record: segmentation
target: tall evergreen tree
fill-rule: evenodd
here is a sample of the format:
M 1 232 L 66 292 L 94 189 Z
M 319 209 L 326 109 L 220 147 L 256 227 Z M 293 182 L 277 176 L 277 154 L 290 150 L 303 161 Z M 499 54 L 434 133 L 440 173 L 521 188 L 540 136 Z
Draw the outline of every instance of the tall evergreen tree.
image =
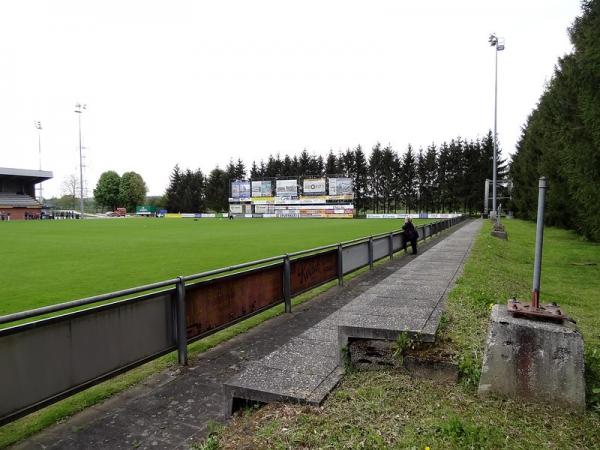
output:
M 348 177 L 352 177 L 356 170 L 355 152 L 348 148 L 341 156 L 338 160 L 338 173 L 342 173 Z
M 177 212 L 181 211 L 180 201 L 179 196 L 178 190 L 180 186 L 182 175 L 180 170 L 179 165 L 175 165 L 171 173 L 168 187 L 165 194 L 166 202 L 166 206 L 167 210 Z
M 437 198 L 438 210 L 443 213 L 451 207 L 450 193 L 451 174 L 451 170 L 450 166 L 451 162 L 451 156 L 448 144 L 445 141 L 440 147 L 438 160 L 437 181 L 436 179 L 437 191 L 435 197 Z
M 357 212 L 366 211 L 367 207 L 366 199 L 368 195 L 368 167 L 365 155 L 360 145 L 354 150 L 354 179 L 355 205 Z
M 250 178 L 253 179 L 257 179 L 262 177 L 259 167 L 257 166 L 255 161 L 253 161 L 250 171 Z
M 301 176 L 302 176 L 310 172 L 310 156 L 305 148 L 301 153 L 299 158 L 298 159 L 299 166 L 298 167 L 299 173 L 296 175 Z
M 417 195 L 418 200 L 417 203 L 417 209 L 419 212 L 426 211 L 426 207 L 425 202 L 426 198 L 427 178 L 428 178 L 426 165 L 425 158 L 422 148 L 421 150 L 420 148 L 417 157 L 416 179 Z
M 242 160 L 239 157 L 238 159 L 235 166 L 235 178 L 238 179 L 243 180 L 241 179 L 246 179 L 246 169 L 245 165 Z
M 379 179 L 381 187 L 381 192 L 383 212 L 385 213 L 389 213 L 395 196 L 395 189 L 393 168 L 394 164 L 395 153 L 389 145 L 381 151 L 381 163 Z
M 369 159 L 369 195 L 371 198 L 371 208 L 375 213 L 379 212 L 382 196 L 381 174 L 382 164 L 382 155 L 381 144 L 377 143 L 372 149 Z
M 206 193 L 206 207 L 211 210 L 217 212 L 223 212 L 228 210 L 228 204 L 229 190 L 228 181 L 229 181 L 226 171 L 221 170 L 218 166 L 210 172 L 206 185 L 205 191 Z
M 401 191 L 401 196 L 407 213 L 414 211 L 416 202 L 416 194 L 417 192 L 415 184 L 416 176 L 416 162 L 413 150 L 411 145 L 409 145 L 407 150 L 402 159 L 402 172 L 400 189 Z
M 283 160 L 282 165 L 282 175 L 287 177 L 288 176 L 293 176 L 294 174 L 293 173 L 292 160 L 289 155 L 286 154 Z
M 325 174 L 329 175 L 333 175 L 337 174 L 338 166 L 338 162 L 336 157 L 332 150 L 330 150 L 327 156 L 325 164 Z
M 422 189 L 423 201 L 424 208 L 426 211 L 433 212 L 435 211 L 435 198 L 437 173 L 437 150 L 435 144 L 431 144 L 427 149 L 425 156 L 425 170 L 426 174 L 425 183 Z

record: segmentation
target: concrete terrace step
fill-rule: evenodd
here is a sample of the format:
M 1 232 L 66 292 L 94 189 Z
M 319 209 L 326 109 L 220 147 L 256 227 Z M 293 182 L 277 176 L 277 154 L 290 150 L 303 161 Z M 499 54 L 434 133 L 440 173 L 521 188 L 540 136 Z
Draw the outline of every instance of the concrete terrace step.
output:
M 255 401 L 267 403 L 277 401 L 319 405 L 335 387 L 342 377 L 343 371 L 340 361 L 340 350 L 347 345 L 349 339 L 373 339 L 396 340 L 401 332 L 406 332 L 416 339 L 426 342 L 433 342 L 443 309 L 445 298 L 461 269 L 482 221 L 474 221 L 467 224 L 345 305 L 281 347 L 255 362 L 225 383 L 226 412 L 231 413 L 236 407 L 238 402 Z

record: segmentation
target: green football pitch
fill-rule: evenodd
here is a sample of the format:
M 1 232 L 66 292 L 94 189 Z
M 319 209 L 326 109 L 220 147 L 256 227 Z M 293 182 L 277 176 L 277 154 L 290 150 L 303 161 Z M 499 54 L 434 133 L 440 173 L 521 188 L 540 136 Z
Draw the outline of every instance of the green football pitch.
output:
M 0 222 L 0 315 L 109 292 L 249 261 L 399 229 L 404 221 L 391 219 L 374 220 L 290 219 L 207 219 L 195 221 L 190 219 L 135 219 Z

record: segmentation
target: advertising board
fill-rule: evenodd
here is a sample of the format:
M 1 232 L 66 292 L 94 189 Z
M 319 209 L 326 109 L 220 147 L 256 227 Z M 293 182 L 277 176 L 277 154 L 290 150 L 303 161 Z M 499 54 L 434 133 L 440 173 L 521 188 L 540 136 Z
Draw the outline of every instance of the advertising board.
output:
M 268 180 L 264 181 L 251 181 L 251 191 L 252 197 L 272 197 L 272 181 Z
M 351 178 L 329 178 L 329 196 L 352 195 L 353 193 L 353 183 Z
M 232 182 L 231 183 L 231 198 L 237 199 L 244 198 L 250 198 L 251 188 L 250 181 L 242 180 L 237 180 Z
M 265 205 L 255 204 L 255 213 L 258 214 L 269 214 L 273 212 L 273 205 Z
M 241 214 L 243 213 L 243 209 L 241 204 L 230 204 L 230 212 L 233 214 Z
M 326 194 L 326 182 L 325 178 L 315 178 L 311 179 L 303 179 L 303 191 L 304 195 L 322 195 Z
M 148 206 L 144 205 L 142 206 L 136 206 L 136 214 L 139 215 L 154 215 L 156 212 L 157 208 L 154 206 Z
M 286 197 L 297 196 L 297 181 L 295 178 L 290 180 L 276 180 L 276 195 L 279 197 Z

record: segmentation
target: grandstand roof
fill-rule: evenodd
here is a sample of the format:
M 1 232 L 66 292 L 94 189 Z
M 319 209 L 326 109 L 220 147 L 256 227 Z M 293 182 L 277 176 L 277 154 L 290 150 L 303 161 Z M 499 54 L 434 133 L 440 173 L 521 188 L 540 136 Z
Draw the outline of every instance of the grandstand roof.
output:
M 50 171 L 34 170 L 21 169 L 9 168 L 4 168 L 0 167 L 0 177 L 5 178 L 28 178 L 34 183 L 38 183 L 52 178 L 54 174 Z

